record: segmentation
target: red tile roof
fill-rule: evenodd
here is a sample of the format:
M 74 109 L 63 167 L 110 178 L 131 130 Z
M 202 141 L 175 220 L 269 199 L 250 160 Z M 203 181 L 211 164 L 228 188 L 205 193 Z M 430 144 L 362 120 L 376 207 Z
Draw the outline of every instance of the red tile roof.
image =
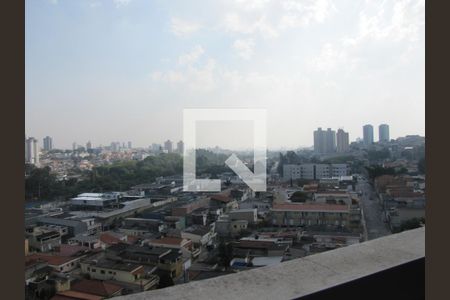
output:
M 130 244 L 135 244 L 139 239 L 139 237 L 130 235 L 127 235 L 127 242 Z
M 222 194 L 215 194 L 210 197 L 212 201 L 213 200 L 220 201 L 226 203 L 230 202 L 232 200 L 229 196 Z
M 123 289 L 123 287 L 119 285 L 104 281 L 98 280 L 90 280 L 84 279 L 71 284 L 71 290 L 84 293 L 90 294 L 107 297 L 111 297 Z
M 49 265 L 55 266 L 59 266 L 69 262 L 78 258 L 74 257 L 63 256 L 57 255 L 45 254 L 35 253 L 37 254 L 33 254 L 26 257 L 26 262 L 31 260 L 35 260 L 40 259 L 44 261 L 47 261 Z
M 104 299 L 103 297 L 95 295 L 79 292 L 70 290 L 62 292 L 58 292 L 56 295 L 51 298 L 51 300 L 100 300 Z
M 63 256 L 73 256 L 76 254 L 81 252 L 82 253 L 88 250 L 89 250 L 89 248 L 84 246 L 74 245 L 63 244 L 59 245 L 59 250 L 58 255 Z
M 187 240 L 182 238 L 172 237 L 161 237 L 163 238 L 151 240 L 151 243 L 154 244 L 165 244 L 172 245 L 181 246 L 187 242 Z
M 180 245 L 183 239 L 174 237 L 163 237 L 160 239 L 156 239 L 152 240 L 153 243 L 168 244 L 176 245 Z
M 116 237 L 105 232 L 100 235 L 100 241 L 106 244 L 111 245 L 116 244 L 124 242 L 123 241 Z
M 291 203 L 284 203 L 282 204 L 274 204 L 272 210 L 275 211 L 315 211 L 320 212 L 324 211 L 341 212 L 348 212 L 349 210 L 348 206 L 346 205 L 335 204 L 313 203 L 304 203 L 306 204 L 301 203 L 297 204 Z

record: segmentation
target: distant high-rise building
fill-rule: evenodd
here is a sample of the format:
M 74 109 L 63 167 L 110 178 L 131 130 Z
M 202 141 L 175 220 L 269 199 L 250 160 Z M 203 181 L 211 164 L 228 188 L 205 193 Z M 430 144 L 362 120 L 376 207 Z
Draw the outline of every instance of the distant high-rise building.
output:
M 323 129 L 319 127 L 315 132 L 314 130 L 314 151 L 318 153 L 324 153 L 325 151 L 325 141 L 326 137 L 325 135 L 325 131 L 321 130 Z
M 74 152 L 77 148 L 77 144 L 78 143 L 74 142 L 72 144 L 72 149 Z
M 46 136 L 43 140 L 43 147 L 45 151 L 49 151 L 53 149 L 52 140 L 53 139 L 49 136 Z
M 318 153 L 331 153 L 335 152 L 336 148 L 336 135 L 335 131 L 330 128 L 327 129 L 327 131 L 321 130 L 323 129 L 319 127 L 315 132 L 314 130 L 314 150 Z
M 379 124 L 379 142 L 388 142 L 390 140 L 389 131 L 389 125 L 385 124 L 381 124 L 380 126 Z
M 159 152 L 163 149 L 162 148 L 160 144 L 152 143 L 151 148 L 152 151 L 155 152 Z
M 26 162 L 34 165 L 38 167 L 39 165 L 39 151 L 38 140 L 33 137 L 31 137 L 26 140 L 26 149 L 25 156 Z
M 112 142 L 111 145 L 111 151 L 116 152 L 120 150 L 121 146 L 120 142 Z
M 344 152 L 348 151 L 349 147 L 349 133 L 344 131 L 343 129 L 338 129 L 336 136 L 337 144 L 337 152 L 341 153 Z
M 326 132 L 325 147 L 325 153 L 332 153 L 336 151 L 336 132 L 330 128 L 328 128 Z
M 364 144 L 369 145 L 374 143 L 373 126 L 369 124 L 363 126 L 363 138 Z
M 86 144 L 86 150 L 88 150 L 92 149 L 92 145 L 91 141 L 88 141 Z
M 167 150 L 168 154 L 169 153 L 173 152 L 173 145 L 172 141 L 168 140 L 164 143 L 164 149 Z
M 128 149 L 132 149 L 132 142 L 130 141 L 128 141 Z
M 184 150 L 184 142 L 180 140 L 177 144 L 177 152 L 181 154 L 183 154 Z

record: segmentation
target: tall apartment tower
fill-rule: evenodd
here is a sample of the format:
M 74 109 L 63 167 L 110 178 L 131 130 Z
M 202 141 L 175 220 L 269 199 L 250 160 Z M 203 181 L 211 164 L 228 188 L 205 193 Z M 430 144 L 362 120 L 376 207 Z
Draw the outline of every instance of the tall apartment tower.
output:
M 332 153 L 336 151 L 336 135 L 335 131 L 330 128 L 329 128 L 325 131 L 320 128 L 320 127 L 315 131 L 314 132 L 314 151 L 318 153 Z
M 91 141 L 88 141 L 86 144 L 86 150 L 91 150 L 92 149 L 92 145 Z
M 177 144 L 177 152 L 181 154 L 183 154 L 184 150 L 184 142 L 180 140 Z
M 25 156 L 26 162 L 34 165 L 38 167 L 39 165 L 39 151 L 38 140 L 33 137 L 31 137 L 26 140 L 26 149 Z
M 349 147 L 349 133 L 344 131 L 343 129 L 338 129 L 336 136 L 337 142 L 337 152 L 342 153 L 348 151 Z
M 167 150 L 168 154 L 169 153 L 173 152 L 173 145 L 172 141 L 168 140 L 164 143 L 164 149 Z
M 369 145 L 374 143 L 373 126 L 369 124 L 363 126 L 363 138 L 364 144 Z
M 336 132 L 330 128 L 328 128 L 326 132 L 325 145 L 325 153 L 332 153 L 336 151 Z
M 325 153 L 325 138 L 326 140 L 325 134 L 325 130 L 324 132 L 320 126 L 313 134 L 314 134 L 314 151 L 318 153 Z
M 43 140 L 43 147 L 45 151 L 49 151 L 53 149 L 52 138 L 50 136 L 46 136 Z
M 388 142 L 390 140 L 389 131 L 389 125 L 385 124 L 381 124 L 380 126 L 379 124 L 379 142 Z
M 132 149 L 132 142 L 130 141 L 128 141 L 128 149 Z

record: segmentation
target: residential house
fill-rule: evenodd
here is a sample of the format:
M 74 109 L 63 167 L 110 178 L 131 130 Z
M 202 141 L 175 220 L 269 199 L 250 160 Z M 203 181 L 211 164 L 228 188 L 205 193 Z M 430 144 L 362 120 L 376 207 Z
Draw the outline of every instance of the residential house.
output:
M 105 281 L 117 281 L 119 284 L 124 282 L 128 286 L 132 285 L 136 288 L 143 291 L 156 288 L 159 281 L 159 277 L 153 274 L 154 270 L 153 268 L 146 268 L 143 264 L 119 261 L 102 258 L 95 260 L 88 260 L 80 262 L 82 274 L 89 274 L 90 278 Z

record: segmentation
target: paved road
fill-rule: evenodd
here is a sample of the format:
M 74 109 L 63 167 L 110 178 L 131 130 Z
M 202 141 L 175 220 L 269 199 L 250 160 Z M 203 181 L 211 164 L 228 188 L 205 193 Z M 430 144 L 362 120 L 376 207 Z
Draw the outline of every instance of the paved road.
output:
M 367 232 L 367 236 L 368 240 L 374 239 L 380 237 L 391 234 L 388 225 L 383 220 L 383 216 L 381 208 L 375 193 L 371 185 L 364 181 L 359 180 L 355 190 L 362 191 L 361 201 Z

